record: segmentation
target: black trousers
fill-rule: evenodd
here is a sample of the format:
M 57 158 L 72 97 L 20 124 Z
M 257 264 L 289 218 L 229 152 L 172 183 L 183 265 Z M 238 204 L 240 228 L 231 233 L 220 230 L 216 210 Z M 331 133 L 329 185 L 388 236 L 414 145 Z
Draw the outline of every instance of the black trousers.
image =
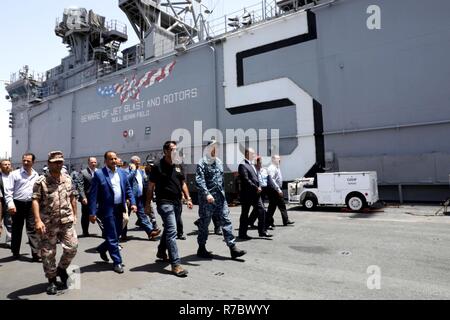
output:
M 89 234 L 89 223 L 90 225 L 89 216 L 89 206 L 87 205 L 82 205 L 81 209 L 82 213 L 81 220 L 81 224 L 83 235 L 85 235 Z
M 269 191 L 270 190 L 266 187 L 262 187 L 261 198 L 265 212 L 265 226 L 267 227 L 268 220 L 267 217 L 267 212 L 264 206 L 264 202 L 267 196 L 267 194 Z M 258 211 L 256 207 L 253 207 L 253 208 L 250 214 L 248 222 L 249 225 L 254 225 L 254 224 L 258 218 Z
M 253 199 L 249 201 L 244 200 L 243 202 L 241 198 L 241 212 L 239 230 L 239 237 L 243 237 L 247 236 L 248 227 L 249 223 L 249 215 L 250 207 L 252 207 L 256 210 L 258 217 L 258 229 L 259 233 L 265 233 L 265 209 L 260 195 L 259 195 Z
M 184 233 L 184 228 L 182 218 L 182 204 L 181 206 L 181 210 L 179 210 L 175 211 L 175 215 L 177 228 L 177 236 L 182 236 Z
M 32 201 L 26 202 L 15 200 L 14 199 L 14 203 L 16 208 L 16 213 L 12 215 L 12 219 L 11 250 L 14 256 L 20 254 L 20 250 L 22 237 L 23 227 L 26 223 L 26 230 L 30 245 L 31 249 L 32 256 L 39 256 L 39 236 L 35 229 L 35 223 L 34 216 L 31 209 Z
M 274 223 L 274 214 L 277 207 L 280 211 L 282 217 L 282 221 L 284 225 L 286 225 L 289 219 L 288 220 L 288 215 L 285 203 L 284 198 L 279 195 L 275 190 L 271 190 L 268 192 L 269 204 L 267 214 L 267 226 L 275 224 Z

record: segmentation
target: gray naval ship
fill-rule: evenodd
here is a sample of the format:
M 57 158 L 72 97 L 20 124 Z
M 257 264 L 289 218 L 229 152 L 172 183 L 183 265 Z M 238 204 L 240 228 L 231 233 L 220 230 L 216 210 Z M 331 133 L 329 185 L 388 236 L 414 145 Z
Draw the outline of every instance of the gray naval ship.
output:
M 196 163 L 207 140 L 214 138 L 222 142 L 221 156 L 226 164 L 226 187 L 229 195 L 236 191 L 235 173 L 245 145 L 254 145 L 267 162 L 273 153 L 280 153 L 285 182 L 322 171 L 377 171 L 381 199 L 407 201 L 441 201 L 449 196 L 450 150 L 450 91 L 448 87 L 450 74 L 450 2 L 445 0 L 304 0 L 262 1 L 237 13 L 213 20 L 205 18 L 210 11 L 199 1 L 118 0 L 118 4 L 140 40 L 136 45 L 121 49 L 128 38 L 126 25 L 81 8 L 65 9 L 62 20 L 56 23 L 55 33 L 69 49 L 69 55 L 42 77 L 34 76 L 26 67 L 13 77 L 7 89 L 11 103 L 12 159 L 17 165 L 23 152 L 31 151 L 37 155 L 37 168 L 44 167 L 48 150 L 63 150 L 69 164 L 79 169 L 90 155 L 101 157 L 106 150 L 116 150 L 124 160 L 136 153 L 145 159 L 159 159 L 164 140 L 178 139 L 190 185 Z

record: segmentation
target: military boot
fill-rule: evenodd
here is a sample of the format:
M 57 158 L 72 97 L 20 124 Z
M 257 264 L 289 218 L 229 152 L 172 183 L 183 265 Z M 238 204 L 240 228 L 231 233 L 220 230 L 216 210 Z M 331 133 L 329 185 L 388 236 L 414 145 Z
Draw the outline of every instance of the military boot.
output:
M 207 250 L 205 245 L 200 245 L 197 251 L 197 256 L 203 258 L 212 259 L 213 257 L 212 252 Z
M 47 294 L 49 295 L 53 295 L 57 294 L 57 284 L 56 277 L 52 278 L 49 278 L 48 280 L 49 284 L 46 290 Z
M 67 273 L 66 269 L 63 269 L 59 267 L 57 269 L 57 276 L 59 276 L 61 280 L 61 289 L 67 289 L 68 287 L 68 283 L 69 275 Z
M 242 250 L 238 249 L 236 245 L 235 245 L 231 247 L 230 248 L 231 259 L 235 259 L 244 255 L 247 253 L 245 250 Z

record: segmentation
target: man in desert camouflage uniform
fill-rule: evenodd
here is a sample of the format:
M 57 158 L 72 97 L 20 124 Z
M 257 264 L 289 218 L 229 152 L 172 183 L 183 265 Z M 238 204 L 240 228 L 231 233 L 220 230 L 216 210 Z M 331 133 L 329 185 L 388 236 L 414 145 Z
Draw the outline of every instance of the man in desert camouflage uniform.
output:
M 77 193 L 73 186 L 72 181 L 69 175 L 61 172 L 64 162 L 63 153 L 60 151 L 51 151 L 48 156 L 48 164 L 49 172 L 39 177 L 34 186 L 32 199 L 32 206 L 35 219 L 36 229 L 41 238 L 40 245 L 40 250 L 43 261 L 43 267 L 45 274 L 49 282 L 47 289 L 47 294 L 56 294 L 58 289 L 56 279 L 57 275 L 61 278 L 62 284 L 62 289 L 67 289 L 67 281 L 69 277 L 66 270 L 76 254 L 78 245 L 78 241 L 75 228 L 77 209 Z M 63 252 L 58 267 L 56 265 L 56 245 L 58 241 L 62 244 Z

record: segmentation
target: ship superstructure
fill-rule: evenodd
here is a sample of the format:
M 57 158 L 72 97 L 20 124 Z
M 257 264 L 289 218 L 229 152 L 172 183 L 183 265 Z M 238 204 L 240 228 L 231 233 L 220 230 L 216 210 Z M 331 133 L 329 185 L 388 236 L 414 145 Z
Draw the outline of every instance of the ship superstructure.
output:
M 12 159 L 17 163 L 25 151 L 36 153 L 39 166 L 45 166 L 47 151 L 55 149 L 63 150 L 69 163 L 79 169 L 90 155 L 101 157 L 106 150 L 116 150 L 124 160 L 134 154 L 151 159 L 159 158 L 164 140 L 179 140 L 187 172 L 191 180 L 198 159 L 207 140 L 213 138 L 223 141 L 222 156 L 226 164 L 228 189 L 235 190 L 233 173 L 242 157 L 243 147 L 253 144 L 268 162 L 271 154 L 281 153 L 285 181 L 323 171 L 377 171 L 381 200 L 439 201 L 448 197 L 450 165 L 450 139 L 443 139 L 450 131 L 450 94 L 447 87 L 450 64 L 445 57 L 450 50 L 450 42 L 440 41 L 450 37 L 450 23 L 444 13 L 450 9 L 450 3 L 437 0 L 438 6 L 426 6 L 423 1 L 354 0 L 262 1 L 242 11 L 211 21 L 206 18 L 208 10 L 200 1 L 119 0 L 118 5 L 128 19 L 139 40 L 138 44 L 122 49 L 129 33 L 125 25 L 81 8 L 65 9 L 62 20 L 57 23 L 55 32 L 69 48 L 69 55 L 41 78 L 31 75 L 27 67 L 6 86 L 12 103 L 13 128 Z

